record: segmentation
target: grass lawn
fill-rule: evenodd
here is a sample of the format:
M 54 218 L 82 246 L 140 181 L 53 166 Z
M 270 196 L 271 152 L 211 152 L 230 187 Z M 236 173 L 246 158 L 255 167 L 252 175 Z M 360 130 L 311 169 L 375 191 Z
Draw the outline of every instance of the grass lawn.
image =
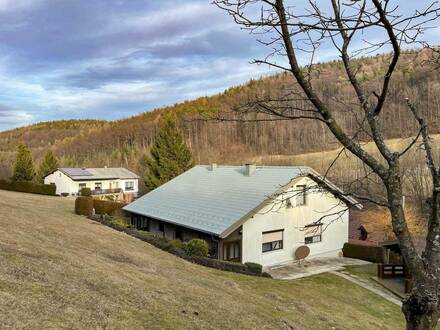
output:
M 73 214 L 73 199 L 68 199 L 0 191 L 0 318 L 3 328 L 128 328 L 132 329 L 149 328 L 227 328 L 306 329 L 398 329 L 404 328 L 403 317 L 398 307 L 352 283 L 336 276 L 325 274 L 294 281 L 285 281 L 254 277 L 219 271 L 192 264 L 124 234 Z
M 364 280 L 373 282 L 375 282 L 371 280 L 371 277 L 373 277 L 377 276 L 377 265 L 375 264 L 369 264 L 365 265 L 361 265 L 347 266 L 345 268 L 346 272 L 347 272 L 360 278 Z

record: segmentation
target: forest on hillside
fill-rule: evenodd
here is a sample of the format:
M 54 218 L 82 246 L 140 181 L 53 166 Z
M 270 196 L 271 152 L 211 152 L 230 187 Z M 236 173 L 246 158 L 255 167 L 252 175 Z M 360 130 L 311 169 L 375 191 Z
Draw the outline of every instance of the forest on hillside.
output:
M 38 162 L 48 149 L 52 150 L 59 159 L 62 166 L 123 166 L 142 174 L 141 160 L 148 152 L 149 147 L 164 117 L 175 117 L 193 154 L 194 163 L 208 163 L 212 162 L 234 164 L 244 163 L 258 156 L 277 155 L 296 155 L 311 152 L 336 149 L 338 145 L 331 134 L 320 122 L 309 120 L 281 121 L 254 121 L 250 120 L 269 116 L 248 114 L 242 116 L 232 111 L 241 105 L 260 98 L 282 97 L 288 91 L 297 88 L 291 77 L 284 73 L 250 81 L 244 85 L 233 87 L 218 95 L 200 98 L 113 122 L 95 121 L 64 121 L 43 123 L 0 133 L 0 179 L 11 176 L 11 166 L 15 153 L 15 147 L 20 141 L 29 146 Z M 431 51 L 407 51 L 402 57 L 397 71 L 393 77 L 388 100 L 385 109 L 381 115 L 381 123 L 386 129 L 386 138 L 403 138 L 416 135 L 414 122 L 404 100 L 410 95 L 415 100 L 433 129 L 432 133 L 440 133 L 440 72 L 430 63 Z M 353 133 L 357 123 L 356 110 L 350 109 L 350 101 L 355 95 L 347 82 L 342 63 L 338 61 L 318 64 L 314 78 L 314 86 L 325 101 L 332 106 L 343 126 Z M 358 75 L 368 89 L 375 90 L 378 78 L 383 74 L 389 59 L 387 54 L 359 59 L 356 63 Z M 370 140 L 367 133 L 360 137 L 366 142 Z M 224 120 L 206 120 L 220 117 Z

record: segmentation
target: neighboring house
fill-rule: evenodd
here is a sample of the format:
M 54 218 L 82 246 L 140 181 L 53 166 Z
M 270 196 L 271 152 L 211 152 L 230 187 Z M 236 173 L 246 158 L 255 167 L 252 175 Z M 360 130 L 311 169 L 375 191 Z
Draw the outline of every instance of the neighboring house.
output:
M 137 196 L 138 190 L 138 184 L 139 176 L 132 172 L 124 168 L 59 168 L 44 178 L 44 184 L 56 184 L 56 193 L 59 195 L 79 195 L 82 188 L 90 188 L 94 197 L 104 199 L 106 198 L 118 200 L 124 200 L 128 202 L 132 201 Z
M 348 241 L 349 229 L 349 206 L 362 207 L 355 200 L 344 195 L 342 191 L 308 167 L 287 167 L 247 165 L 243 166 L 218 166 L 214 164 L 209 166 L 200 165 L 193 168 L 128 205 L 123 208 L 131 214 L 131 223 L 138 228 L 161 234 L 170 239 L 189 240 L 193 238 L 201 238 L 208 242 L 211 256 L 220 259 L 245 262 L 254 262 L 267 266 L 275 265 L 289 262 L 295 259 L 295 252 L 299 246 L 307 245 L 310 249 L 310 256 L 335 256 L 339 255 L 344 243 Z

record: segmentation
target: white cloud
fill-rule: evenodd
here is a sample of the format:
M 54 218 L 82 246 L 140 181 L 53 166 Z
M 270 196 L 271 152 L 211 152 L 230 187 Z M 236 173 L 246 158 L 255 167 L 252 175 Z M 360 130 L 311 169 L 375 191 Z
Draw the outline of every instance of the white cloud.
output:
M 26 9 L 37 5 L 43 2 L 43 0 L 0 0 L 0 12 L 9 12 Z

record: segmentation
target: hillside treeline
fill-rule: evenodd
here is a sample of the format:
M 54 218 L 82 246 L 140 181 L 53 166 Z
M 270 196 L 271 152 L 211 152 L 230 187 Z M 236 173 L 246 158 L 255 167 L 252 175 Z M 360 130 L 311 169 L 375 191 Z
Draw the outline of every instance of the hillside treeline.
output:
M 256 156 L 269 155 L 294 155 L 337 148 L 338 144 L 320 122 L 309 120 L 281 121 L 246 121 L 258 118 L 269 118 L 265 115 L 254 115 L 236 116 L 233 110 L 256 99 L 281 98 L 288 92 L 297 89 L 289 76 L 282 73 L 249 82 L 241 86 L 230 88 L 221 94 L 189 101 L 114 122 L 84 121 L 66 121 L 40 124 L 7 132 L 0 133 L 0 177 L 9 175 L 15 146 L 19 142 L 23 142 L 31 148 L 37 161 L 47 148 L 51 148 L 64 166 L 124 166 L 142 174 L 140 160 L 146 153 L 164 117 L 175 116 L 193 153 L 195 163 L 242 163 Z M 414 121 L 406 106 L 405 97 L 412 97 L 431 124 L 431 133 L 440 133 L 440 72 L 430 62 L 430 51 L 405 53 L 393 79 L 388 101 L 381 117 L 381 123 L 386 129 L 386 138 L 408 137 L 416 134 Z M 326 102 L 331 105 L 344 127 L 354 134 L 358 129 L 359 113 L 349 105 L 355 94 L 345 79 L 342 62 L 334 61 L 317 65 L 313 74 L 314 85 Z M 359 59 L 356 64 L 358 74 L 368 90 L 379 91 L 377 80 L 384 73 L 389 59 L 387 55 Z M 202 119 L 219 115 L 226 121 L 212 121 Z M 369 141 L 368 131 L 358 134 L 360 140 Z

